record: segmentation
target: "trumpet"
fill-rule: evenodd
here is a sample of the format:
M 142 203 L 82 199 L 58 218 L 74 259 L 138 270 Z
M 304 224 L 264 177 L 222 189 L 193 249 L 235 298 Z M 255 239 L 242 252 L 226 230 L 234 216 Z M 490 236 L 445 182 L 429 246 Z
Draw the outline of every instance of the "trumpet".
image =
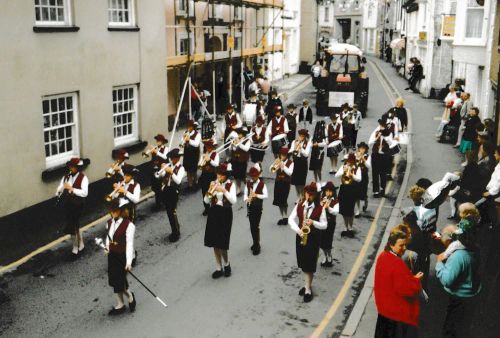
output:
M 152 152 L 154 150 L 158 150 L 158 145 L 156 146 L 151 148 L 144 152 L 142 152 L 142 157 L 144 158 L 148 158 Z
M 181 148 L 181 149 L 185 147 L 188 142 L 189 138 L 189 134 L 187 130 L 186 132 L 185 130 L 183 138 L 180 144 L 179 143 L 179 148 Z
M 219 183 L 217 182 L 212 182 L 210 186 L 210 188 L 207 193 L 207 197 L 212 199 L 216 192 L 217 187 L 218 189 Z
M 301 229 L 303 236 L 300 244 L 303 246 L 306 246 L 308 241 L 308 235 L 309 235 L 311 230 L 309 225 L 307 223 L 308 219 L 305 219 L 303 222 Z
M 330 205 L 332 198 L 324 197 L 321 202 L 321 203 L 323 207 L 323 209 L 327 209 Z
M 300 149 L 300 148 L 302 145 L 304 141 L 298 141 L 300 142 L 296 142 L 296 145 L 293 151 L 293 156 L 298 156 Z
M 356 168 L 346 165 L 344 167 L 344 172 L 341 179 L 342 184 L 348 184 L 346 185 L 352 184 L 353 180 L 353 172 L 355 169 Z
M 106 178 L 112 178 L 115 174 L 115 172 L 119 170 L 120 162 L 121 161 L 116 161 L 108 170 L 105 175 Z
M 270 169 L 271 173 L 275 173 L 276 172 L 280 169 L 283 162 L 282 161 L 280 158 L 277 158 L 274 162 Z
M 209 154 L 203 154 L 200 158 L 200 159 L 198 163 L 198 168 L 201 169 L 205 166 L 207 165 L 207 164 L 210 160 Z
M 122 180 L 117 186 L 110 194 L 106 195 L 105 200 L 105 201 L 109 203 L 110 202 L 117 197 L 118 197 L 117 193 L 120 188 L 124 186 L 124 182 Z

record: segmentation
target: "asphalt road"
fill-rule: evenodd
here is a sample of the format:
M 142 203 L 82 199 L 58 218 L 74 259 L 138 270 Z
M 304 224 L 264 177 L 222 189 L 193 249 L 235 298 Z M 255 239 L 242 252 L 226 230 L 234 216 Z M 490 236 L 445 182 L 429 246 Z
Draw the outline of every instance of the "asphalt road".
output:
M 171 244 L 165 239 L 170 230 L 165 212 L 150 213 L 151 200 L 140 204 L 136 235 L 136 246 L 139 252 L 139 263 L 133 271 L 170 305 L 166 310 L 129 277 L 131 288 L 137 297 L 137 309 L 135 313 L 110 318 L 107 313 L 114 303 L 112 289 L 107 285 L 106 258 L 91 242 L 94 237 L 103 234 L 104 223 L 85 234 L 87 248 L 82 258 L 76 262 L 68 262 L 65 258 L 68 248 L 68 243 L 41 255 L 2 278 L 8 300 L 0 304 L 0 335 L 7 337 L 226 337 L 308 337 L 315 329 L 338 294 L 362 246 L 380 200 L 370 199 L 368 211 L 355 221 L 356 238 L 352 239 L 340 239 L 340 233 L 344 228 L 342 218 L 338 216 L 334 244 L 334 268 L 318 268 L 313 285 L 315 299 L 306 305 L 297 294 L 303 283 L 303 276 L 296 266 L 295 249 L 295 235 L 288 227 L 275 225 L 279 215 L 277 207 L 272 206 L 274 180 L 267 171 L 264 178 L 271 197 L 265 204 L 261 225 L 262 254 L 253 257 L 250 250 L 251 238 L 245 205 L 241 199 L 233 206 L 234 218 L 229 255 L 233 273 L 230 278 L 212 279 L 211 274 L 215 267 L 212 250 L 202 245 L 206 220 L 202 215 L 201 193 L 183 193 L 180 198 L 178 212 L 182 235 L 179 243 Z M 371 263 L 396 197 L 399 178 L 396 178 L 393 191 L 382 206 L 375 236 L 369 245 L 368 258 L 349 290 L 340 308 L 321 336 L 338 335 Z M 372 75 L 368 117 L 363 122 L 358 141 L 367 140 L 379 116 L 392 105 L 376 77 Z M 305 96 L 314 102 L 314 90 L 309 84 L 298 94 L 289 96 L 289 102 L 299 103 Z M 297 197 L 292 187 L 288 204 L 292 206 Z M 324 179 L 328 176 L 329 164 L 326 160 L 323 170 Z M 272 161 L 272 156 L 267 154 L 265 160 L 266 171 Z

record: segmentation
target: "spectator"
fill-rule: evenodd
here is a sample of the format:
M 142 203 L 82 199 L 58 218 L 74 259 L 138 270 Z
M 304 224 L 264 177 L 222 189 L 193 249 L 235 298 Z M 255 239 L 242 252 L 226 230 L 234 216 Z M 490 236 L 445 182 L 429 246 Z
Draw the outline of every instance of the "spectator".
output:
M 464 130 L 465 122 L 466 119 L 468 115 L 468 113 L 472 107 L 472 103 L 470 99 L 470 94 L 465 92 L 461 95 L 462 102 L 462 106 L 461 106 L 459 116 L 461 120 L 460 125 L 457 141 L 454 147 L 457 148 L 459 147 L 461 142 Z
M 444 127 L 449 123 L 450 119 L 450 113 L 455 101 L 457 98 L 456 91 L 454 86 L 450 86 L 449 91 L 447 95 L 444 100 L 445 108 L 442 115 L 440 124 L 437 131 L 436 138 L 440 138 L 444 130 Z
M 477 133 L 476 129 L 477 125 L 482 122 L 478 116 L 479 114 L 479 109 L 476 107 L 472 107 L 469 111 L 468 115 L 466 118 L 464 125 L 464 129 L 459 149 L 461 153 L 465 154 L 465 153 L 473 148 L 474 143 L 477 138 Z
M 408 119 L 408 117 L 406 109 L 404 106 L 405 105 L 405 101 L 403 98 L 399 97 L 400 98 L 396 98 L 395 105 L 392 109 L 393 113 L 394 111 L 394 116 L 398 118 L 400 122 L 402 129 L 401 131 L 407 129 Z
M 423 68 L 419 60 L 415 58 L 414 63 L 414 65 L 412 69 L 412 73 L 409 81 L 410 87 L 407 89 L 411 89 L 414 93 L 419 93 L 419 91 L 416 87 L 419 82 L 423 77 Z
M 465 156 L 466 158 L 466 164 L 462 173 L 457 187 L 450 194 L 450 203 L 451 213 L 449 219 L 455 219 L 456 215 L 456 203 L 460 204 L 468 202 L 474 202 L 479 199 L 483 190 L 476 182 L 480 172 L 476 157 L 477 159 L 476 153 L 472 151 L 468 151 Z
M 396 227 L 391 230 L 385 249 L 378 257 L 376 262 L 374 292 L 378 315 L 375 334 L 375 338 L 396 337 L 418 337 L 418 319 L 420 310 L 418 296 L 421 290 L 421 285 L 420 281 L 424 275 L 420 271 L 414 276 L 401 258 L 405 252 L 408 239 L 406 232 L 401 230 L 401 228 Z
M 481 289 L 481 283 L 479 277 L 479 252 L 472 244 L 467 246 L 463 243 L 459 242 L 455 249 L 447 258 L 443 255 L 437 256 L 436 275 L 446 291 L 449 295 L 449 301 L 445 321 L 443 327 L 443 337 L 458 337 L 458 324 L 463 321 L 464 309 L 466 300 L 477 295 Z M 447 249 L 457 236 L 463 233 L 456 225 L 449 225 L 442 230 L 441 241 Z
M 318 87 L 319 77 L 320 79 L 322 68 L 323 68 L 319 60 L 316 60 L 315 64 L 311 67 L 312 81 L 313 86 L 316 88 Z
M 495 150 L 495 159 L 497 164 L 493 173 L 486 187 L 486 191 L 483 193 L 483 197 L 487 199 L 484 207 L 482 207 L 483 213 L 483 223 L 489 224 L 490 229 L 493 225 L 498 223 L 495 204 L 495 200 L 500 196 L 500 146 L 497 146 Z
M 411 85 L 411 80 L 415 63 L 416 58 L 415 57 L 411 57 L 408 66 L 408 87 L 404 89 L 407 90 L 409 90 Z

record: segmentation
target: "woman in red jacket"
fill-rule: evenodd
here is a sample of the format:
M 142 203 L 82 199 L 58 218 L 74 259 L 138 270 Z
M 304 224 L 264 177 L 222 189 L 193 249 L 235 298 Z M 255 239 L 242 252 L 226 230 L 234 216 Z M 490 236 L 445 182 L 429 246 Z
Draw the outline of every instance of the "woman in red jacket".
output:
M 383 252 L 378 256 L 375 269 L 375 277 L 374 292 L 378 315 L 375 334 L 375 338 L 401 338 L 418 337 L 418 332 L 417 325 L 419 314 L 419 303 L 418 296 L 421 289 L 421 280 L 423 276 L 422 271 L 413 276 L 410 271 L 401 258 L 406 250 L 408 240 L 406 232 L 402 230 L 400 226 L 396 226 L 391 230 L 387 244 Z

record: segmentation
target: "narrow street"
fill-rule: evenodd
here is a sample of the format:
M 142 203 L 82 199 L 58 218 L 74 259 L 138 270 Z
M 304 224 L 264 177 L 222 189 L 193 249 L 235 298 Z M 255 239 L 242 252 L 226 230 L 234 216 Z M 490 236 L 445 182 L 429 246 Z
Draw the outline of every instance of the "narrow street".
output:
M 373 239 L 367 245 L 368 251 L 361 268 L 334 317 L 327 324 L 322 336 L 340 331 L 357 293 L 370 267 L 397 194 L 402 173 L 398 173 L 391 192 L 386 199 L 370 199 L 367 213 L 355 221 L 355 239 L 340 239 L 340 231 L 344 230 L 342 218 L 338 216 L 334 244 L 334 268 L 318 268 L 314 284 L 315 300 L 306 305 L 296 293 L 303 282 L 301 273 L 296 266 L 294 234 L 288 227 L 276 225 L 279 210 L 271 205 L 272 199 L 265 203 L 262 221 L 262 254 L 256 257 L 250 253 L 251 240 L 245 204 L 240 200 L 233 208 L 234 217 L 233 229 L 229 254 L 234 274 L 228 279 L 214 280 L 209 276 L 214 268 L 211 250 L 202 245 L 206 219 L 202 215 L 201 193 L 181 194 L 178 211 L 183 236 L 177 244 L 169 244 L 165 237 L 170 232 L 165 212 L 150 213 L 151 200 L 139 205 L 136 238 L 139 260 L 134 272 L 168 303 L 168 308 L 163 308 L 133 280 L 128 278 L 137 297 L 137 312 L 118 318 L 111 318 L 106 314 L 113 304 L 113 296 L 107 284 L 106 260 L 101 251 L 92 244 L 94 237 L 103 235 L 103 223 L 86 233 L 86 251 L 81 259 L 73 263 L 64 261 L 67 243 L 38 256 L 3 278 L 8 298 L 1 306 L 0 322 L 2 335 L 6 337 L 68 337 L 108 337 L 131 336 L 157 337 L 307 337 L 313 332 L 338 295 L 364 243 L 369 228 L 374 221 L 375 211 L 380 209 Z M 383 89 L 379 78 L 369 69 L 371 84 L 368 117 L 363 121 L 358 141 L 367 140 L 381 113 L 392 105 Z M 299 103 L 306 96 L 314 103 L 314 91 L 310 83 L 302 91 L 289 97 L 289 102 Z M 273 192 L 273 179 L 267 169 L 271 163 L 271 156 L 267 154 L 265 160 L 265 179 L 271 197 Z M 296 195 L 293 187 L 289 199 L 289 205 L 293 205 Z M 328 175 L 329 165 L 326 160 L 323 169 L 324 180 Z M 308 128 L 312 133 L 314 124 Z

